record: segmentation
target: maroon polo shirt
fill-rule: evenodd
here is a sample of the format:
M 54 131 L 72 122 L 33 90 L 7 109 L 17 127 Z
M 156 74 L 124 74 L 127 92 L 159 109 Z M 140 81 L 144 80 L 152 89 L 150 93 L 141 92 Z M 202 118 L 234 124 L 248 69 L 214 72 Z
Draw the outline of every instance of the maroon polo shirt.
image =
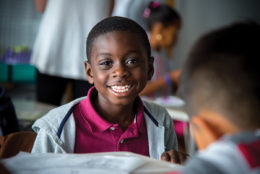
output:
M 122 131 L 118 124 L 111 123 L 105 120 L 97 113 L 92 105 L 91 100 L 91 96 L 96 95 L 96 90 L 93 86 L 89 91 L 86 99 L 82 100 L 75 108 L 73 111 L 76 125 L 76 135 L 74 153 L 89 153 L 102 152 L 123 151 L 127 151 L 137 153 L 143 155 L 149 156 L 149 149 L 147 131 L 144 115 L 144 107 L 142 102 L 140 98 L 136 99 L 138 100 L 137 112 L 135 118 L 132 123 L 125 131 Z

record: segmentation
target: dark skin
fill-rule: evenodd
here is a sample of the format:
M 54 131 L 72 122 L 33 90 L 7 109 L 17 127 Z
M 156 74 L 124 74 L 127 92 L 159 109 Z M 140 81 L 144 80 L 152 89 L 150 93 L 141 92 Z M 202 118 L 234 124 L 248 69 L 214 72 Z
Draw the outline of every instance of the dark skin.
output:
M 96 96 L 93 99 L 93 105 L 96 111 L 107 121 L 118 124 L 123 131 L 131 124 L 134 118 L 134 108 L 135 100 L 140 92 L 143 90 L 148 80 L 150 80 L 153 74 L 153 58 L 148 56 L 145 48 L 135 35 L 136 34 L 125 31 L 117 31 L 111 32 L 99 36 L 94 40 L 91 52 L 90 62 L 85 62 L 86 71 L 86 75 L 89 82 L 95 85 L 98 92 Z M 172 159 L 184 159 L 182 153 L 172 153 L 170 151 L 162 153 L 162 160 L 182 163 L 182 161 Z
M 185 153 L 178 151 L 172 150 L 168 150 L 170 151 L 163 152 L 161 156 L 161 160 L 166 161 L 173 163 L 180 164 L 184 164 L 184 163 L 189 157 L 189 155 Z
M 133 33 L 122 31 L 117 32 L 110 32 L 97 37 L 93 43 L 91 54 L 91 63 L 85 62 L 87 77 L 90 83 L 93 83 L 98 91 L 98 95 L 94 100 L 93 104 L 98 113 L 106 120 L 113 123 L 117 123 L 124 130 L 132 123 L 134 116 L 134 102 L 136 98 L 145 86 L 146 82 L 150 79 L 153 73 L 153 57 L 149 58 L 144 47 Z

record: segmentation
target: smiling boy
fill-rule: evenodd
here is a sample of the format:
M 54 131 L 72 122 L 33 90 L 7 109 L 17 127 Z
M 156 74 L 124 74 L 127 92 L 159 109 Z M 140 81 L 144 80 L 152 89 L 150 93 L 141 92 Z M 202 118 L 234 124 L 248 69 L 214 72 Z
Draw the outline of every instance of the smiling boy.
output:
M 87 97 L 78 99 L 51 111 L 45 116 L 36 121 L 32 128 L 37 132 L 37 137 L 31 152 L 77 153 L 87 153 L 117 151 L 128 151 L 152 157 L 156 159 L 160 159 L 162 153 L 169 150 L 177 150 L 177 141 L 171 118 L 166 110 L 158 105 L 142 101 L 138 95 L 144 88 L 148 80 L 150 80 L 153 74 L 153 59 L 148 38 L 145 31 L 135 22 L 129 19 L 120 17 L 111 17 L 103 20 L 93 27 L 88 36 L 87 41 L 87 55 L 88 59 L 85 63 L 86 71 L 86 75 L 89 82 L 94 84 L 93 88 L 89 90 Z

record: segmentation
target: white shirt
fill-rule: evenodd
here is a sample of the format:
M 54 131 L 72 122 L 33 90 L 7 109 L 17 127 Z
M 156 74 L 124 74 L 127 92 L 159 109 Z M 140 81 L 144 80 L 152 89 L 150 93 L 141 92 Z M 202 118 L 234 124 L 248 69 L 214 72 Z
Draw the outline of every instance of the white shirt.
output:
M 110 0 L 75 0 L 77 1 L 69 0 L 49 0 L 47 3 L 38 32 L 32 54 L 31 63 L 36 66 L 41 73 L 67 78 L 78 79 L 86 79 L 85 74 L 84 62 L 86 59 L 86 39 L 89 32 L 95 24 L 104 18 L 109 16 L 110 4 Z

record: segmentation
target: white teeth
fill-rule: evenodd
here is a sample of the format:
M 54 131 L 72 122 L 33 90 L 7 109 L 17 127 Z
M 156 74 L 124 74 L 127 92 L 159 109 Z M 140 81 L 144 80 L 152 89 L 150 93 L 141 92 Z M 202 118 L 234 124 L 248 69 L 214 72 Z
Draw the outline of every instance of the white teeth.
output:
M 131 85 L 127 85 L 123 86 L 111 86 L 112 90 L 119 93 L 127 92 L 129 90 L 130 86 Z

